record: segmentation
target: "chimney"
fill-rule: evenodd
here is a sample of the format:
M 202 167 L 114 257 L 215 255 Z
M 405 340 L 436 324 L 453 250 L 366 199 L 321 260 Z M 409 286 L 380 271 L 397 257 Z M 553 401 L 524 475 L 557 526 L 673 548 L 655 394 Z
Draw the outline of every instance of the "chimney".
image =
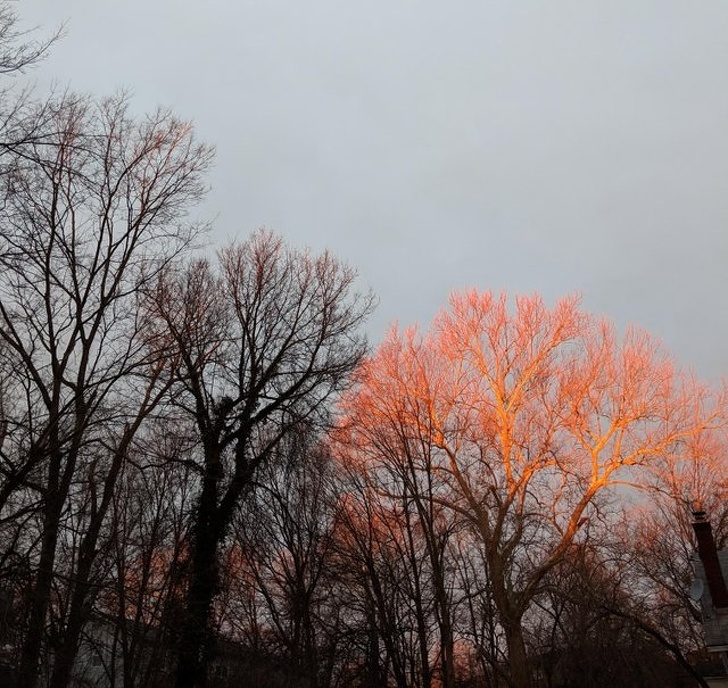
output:
M 713 537 L 711 525 L 707 519 L 705 511 L 696 509 L 693 513 L 694 520 L 692 525 L 697 539 L 698 547 L 698 553 L 704 568 L 714 607 L 719 609 L 728 608 L 728 590 L 721 569 L 715 542 Z

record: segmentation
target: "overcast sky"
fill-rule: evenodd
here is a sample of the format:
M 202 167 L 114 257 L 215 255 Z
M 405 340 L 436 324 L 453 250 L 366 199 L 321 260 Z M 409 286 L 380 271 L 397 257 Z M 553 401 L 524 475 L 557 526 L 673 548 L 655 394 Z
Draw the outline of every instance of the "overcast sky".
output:
M 195 122 L 200 136 L 218 147 L 205 214 L 216 219 L 213 243 L 244 236 L 261 224 L 279 231 L 295 244 L 330 249 L 355 267 L 381 300 L 368 331 L 376 343 L 391 322 L 427 324 L 452 290 L 472 287 L 520 293 L 541 292 L 550 302 L 571 291 L 582 293 L 585 308 L 625 324 L 641 324 L 662 339 L 682 362 L 711 380 L 728 374 L 728 1 L 695 2 L 667 0 L 447 0 L 197 0 L 23 0 L 16 5 L 26 24 L 52 28 L 65 21 L 68 34 L 34 76 L 42 86 L 54 77 L 60 85 L 104 95 L 127 86 L 139 111 L 163 104 Z

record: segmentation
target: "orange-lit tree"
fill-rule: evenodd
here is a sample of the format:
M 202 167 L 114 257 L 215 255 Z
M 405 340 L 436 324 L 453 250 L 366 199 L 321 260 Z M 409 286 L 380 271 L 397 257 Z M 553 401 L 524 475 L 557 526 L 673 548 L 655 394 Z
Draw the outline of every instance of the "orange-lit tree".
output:
M 436 480 L 428 498 L 465 520 L 482 545 L 494 610 L 507 650 L 507 662 L 492 667 L 514 688 L 524 688 L 533 684 L 523 622 L 550 571 L 565 557 L 574 543 L 586 539 L 589 523 L 598 519 L 601 497 L 615 485 L 636 483 L 649 467 L 656 467 L 683 450 L 696 431 L 712 423 L 717 410 L 707 402 L 709 392 L 676 371 L 669 357 L 650 336 L 633 329 L 620 338 L 612 325 L 581 312 L 577 298 L 568 298 L 549 309 L 538 296 L 516 298 L 511 311 L 506 297 L 473 291 L 452 297 L 449 310 L 438 315 L 429 334 L 394 331 L 359 373 L 359 385 L 344 403 L 346 418 L 339 436 L 345 459 L 375 468 L 397 456 L 421 456 L 413 464 Z

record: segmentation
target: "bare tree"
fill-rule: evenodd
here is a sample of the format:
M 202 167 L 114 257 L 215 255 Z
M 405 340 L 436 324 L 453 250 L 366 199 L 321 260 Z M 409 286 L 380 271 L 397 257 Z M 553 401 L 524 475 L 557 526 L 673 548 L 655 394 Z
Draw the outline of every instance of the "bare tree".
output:
M 53 685 L 66 686 L 90 592 L 89 583 L 101 531 L 131 440 L 172 380 L 172 368 L 148 333 L 139 308 L 139 292 L 187 246 L 195 230 L 183 222 L 188 209 L 203 193 L 201 176 L 210 162 L 211 150 L 194 142 L 190 126 L 162 110 L 141 121 L 133 121 L 123 96 L 96 103 L 86 98 L 70 96 L 38 106 L 50 125 L 41 137 L 15 143 L 3 156 L 5 168 L 0 181 L 3 232 L 0 247 L 0 339 L 4 369 L 10 373 L 4 405 L 6 431 L 0 453 L 0 513 L 12 519 L 16 495 L 36 494 L 40 511 L 39 546 L 27 632 L 20 659 L 21 685 L 30 688 L 36 683 L 62 522 L 73 487 L 83 481 L 91 500 L 73 576 L 73 600 L 56 656 Z
M 352 454 L 346 446 L 340 456 L 343 460 L 351 485 L 360 489 L 348 489 L 350 499 L 359 494 L 360 513 L 371 512 L 378 522 L 376 527 L 359 525 L 349 519 L 350 527 L 379 536 L 378 548 L 393 550 L 395 559 L 400 563 L 402 578 L 399 585 L 406 598 L 407 618 L 402 615 L 390 630 L 399 642 L 408 635 L 403 629 L 409 628 L 414 650 L 405 652 L 401 663 L 407 666 L 407 685 L 430 688 L 434 681 L 446 688 L 455 686 L 454 649 L 454 616 L 458 601 L 452 563 L 451 538 L 460 526 L 460 518 L 441 504 L 441 484 L 434 470 L 437 448 L 424 436 L 417 442 L 408 441 L 409 428 L 400 426 L 395 433 L 373 429 L 381 459 L 375 463 L 369 461 L 355 449 Z M 348 554 L 355 559 L 359 549 L 360 568 L 370 569 L 366 562 L 370 548 L 352 532 L 353 541 L 360 545 Z M 379 630 L 386 642 L 395 647 L 394 643 L 386 638 L 387 629 L 383 626 Z
M 418 620 L 424 621 L 423 615 L 418 619 L 412 614 L 411 573 L 406 556 L 402 556 L 402 546 L 405 538 L 403 524 L 386 499 L 380 500 L 375 487 L 362 473 L 355 472 L 342 481 L 343 493 L 339 506 L 337 537 L 340 595 L 346 604 L 350 632 L 357 636 L 359 647 L 356 668 L 360 680 L 356 683 L 366 686 L 395 685 L 399 688 L 420 684 L 419 678 L 427 672 L 429 662 L 421 666 L 418 652 L 420 641 L 429 644 L 429 629 L 418 639 Z
M 676 454 L 697 431 L 715 421 L 719 408 L 710 409 L 710 392 L 675 372 L 671 361 L 647 335 L 632 330 L 619 342 L 613 327 L 579 312 L 575 299 L 564 300 L 550 311 L 538 297 L 516 299 L 515 313 L 510 314 L 506 298 L 473 292 L 453 297 L 450 311 L 440 315 L 430 335 L 394 332 L 360 372 L 360 385 L 347 401 L 346 441 L 362 463 L 380 464 L 398 441 L 400 453 L 425 444 L 437 448 L 431 463 L 440 484 L 433 497 L 468 522 L 481 541 L 494 606 L 509 654 L 502 676 L 513 688 L 528 688 L 532 681 L 523 623 L 548 574 L 576 542 L 588 536 L 588 524 L 599 516 L 599 498 L 614 484 L 638 481 L 645 467 L 658 466 L 665 457 Z
M 659 619 L 671 615 L 669 610 L 645 614 L 640 592 L 634 588 L 630 572 L 629 551 L 619 546 L 618 540 L 607 545 L 603 542 L 575 544 L 560 563 L 553 568 L 546 577 L 543 594 L 536 600 L 540 618 L 540 625 L 530 631 L 542 648 L 538 656 L 539 667 L 548 685 L 593 687 L 658 685 L 663 686 L 708 686 L 685 657 L 679 646 L 669 641 L 658 631 Z
M 175 391 L 175 402 L 188 412 L 198 427 L 201 456 L 197 466 L 202 487 L 193 518 L 186 618 L 180 636 L 177 687 L 182 688 L 202 684 L 212 650 L 211 615 L 220 580 L 219 557 L 241 497 L 254 481 L 257 471 L 284 437 L 302 423 L 317 425 L 328 421 L 330 403 L 348 383 L 349 375 L 365 353 L 365 343 L 357 331 L 371 307 L 371 297 L 354 293 L 355 273 L 326 253 L 316 257 L 287 247 L 283 240 L 268 232 L 257 232 L 246 242 L 221 251 L 219 272 L 204 263 L 196 263 L 180 276 L 168 273 L 159 286 L 154 303 L 161 330 L 165 328 L 180 359 L 180 385 Z
M 244 501 L 243 507 L 234 520 L 233 561 L 238 563 L 226 566 L 223 574 L 239 584 L 225 586 L 228 596 L 232 592 L 244 599 L 254 593 L 258 598 L 260 611 L 255 620 L 256 638 L 250 637 L 250 627 L 240 635 L 254 647 L 266 646 L 269 652 L 283 658 L 298 675 L 305 677 L 312 688 L 330 685 L 336 642 L 336 622 L 332 633 L 326 596 L 331 594 L 330 566 L 336 525 L 335 508 L 336 498 L 331 461 L 321 444 L 318 434 L 304 427 L 288 436 L 272 454 L 269 462 L 259 470 L 255 487 Z M 230 629 L 236 626 L 236 606 L 234 597 L 221 620 Z M 249 615 L 243 614 L 240 620 L 251 621 Z
M 108 648 L 102 648 L 110 684 L 133 688 L 153 688 L 168 679 L 177 612 L 183 596 L 183 574 L 187 553 L 186 547 L 187 519 L 190 509 L 189 503 L 197 491 L 196 477 L 188 464 L 193 448 L 192 435 L 184 424 L 162 412 L 136 440 L 123 477 L 115 491 L 108 560 L 112 572 L 104 581 L 96 608 L 101 617 L 114 620 L 113 639 Z

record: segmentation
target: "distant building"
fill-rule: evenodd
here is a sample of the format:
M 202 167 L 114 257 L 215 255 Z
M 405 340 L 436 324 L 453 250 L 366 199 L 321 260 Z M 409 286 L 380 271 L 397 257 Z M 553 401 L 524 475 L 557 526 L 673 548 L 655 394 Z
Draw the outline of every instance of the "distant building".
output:
M 717 550 L 710 523 L 704 511 L 695 511 L 693 524 L 698 546 L 698 551 L 694 561 L 696 577 L 692 591 L 693 597 L 699 601 L 702 613 L 702 624 L 707 650 L 717 660 L 706 665 L 705 678 L 710 686 L 728 688 L 728 588 L 726 584 L 726 574 L 728 574 L 728 549 Z

